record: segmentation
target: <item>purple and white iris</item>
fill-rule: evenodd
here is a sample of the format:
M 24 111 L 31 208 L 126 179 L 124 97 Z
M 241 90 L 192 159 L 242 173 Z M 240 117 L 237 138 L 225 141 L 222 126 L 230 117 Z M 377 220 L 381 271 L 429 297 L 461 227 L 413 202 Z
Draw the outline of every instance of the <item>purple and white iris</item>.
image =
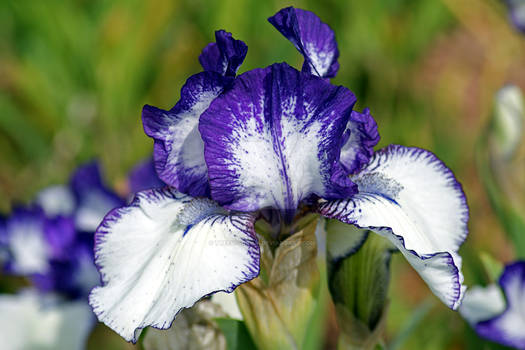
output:
M 480 336 L 489 340 L 508 346 L 514 347 L 518 349 L 525 349 L 525 261 L 518 261 L 506 266 L 501 276 L 500 276 L 498 285 L 492 284 L 486 287 L 482 287 L 476 286 L 467 290 L 463 303 L 459 310 L 461 314 L 477 332 Z
M 79 168 L 73 175 L 69 186 L 53 186 L 45 189 L 39 193 L 35 202 L 28 207 L 15 209 L 9 217 L 4 220 L 0 232 L 0 243 L 7 254 L 3 269 L 9 274 L 28 277 L 40 291 L 57 293 L 70 299 L 86 298 L 91 288 L 99 283 L 99 276 L 95 267 L 93 251 L 94 238 L 93 233 L 107 211 L 124 204 L 123 200 L 103 185 L 98 165 L 93 162 Z
M 207 46 L 199 59 L 205 71 L 190 77 L 182 89 L 180 101 L 169 111 L 146 105 L 142 115 L 145 133 L 154 139 L 154 157 L 156 172 L 169 187 L 139 192 L 131 204 L 109 212 L 96 231 L 95 258 L 104 283 L 90 294 L 90 303 L 99 319 L 129 341 L 136 341 L 141 329 L 148 326 L 164 329 L 170 326 L 178 312 L 206 296 L 218 291 L 232 292 L 237 286 L 258 276 L 260 253 L 254 223 L 265 212 L 272 212 L 285 226 L 302 213 L 314 211 L 324 216 L 376 231 L 396 245 L 437 296 L 453 310 L 459 306 L 464 292 L 461 259 L 457 252 L 467 234 L 468 209 L 462 188 L 450 170 L 429 151 L 393 145 L 374 153 L 373 149 L 379 140 L 376 123 L 367 108 L 362 112 L 352 111 L 357 98 L 345 87 L 332 85 L 328 80 L 337 73 L 339 54 L 333 31 L 313 13 L 290 7 L 280 11 L 268 20 L 294 44 L 305 59 L 301 72 L 282 62 L 234 76 L 247 53 L 246 45 L 222 30 L 216 33 L 216 42 Z

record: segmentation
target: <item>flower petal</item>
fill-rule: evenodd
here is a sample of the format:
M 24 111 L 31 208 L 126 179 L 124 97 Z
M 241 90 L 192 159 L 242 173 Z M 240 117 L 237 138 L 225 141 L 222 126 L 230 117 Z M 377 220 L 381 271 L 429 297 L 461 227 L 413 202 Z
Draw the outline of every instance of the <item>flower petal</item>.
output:
M 205 157 L 208 168 L 212 198 L 230 209 L 244 211 L 252 211 L 267 207 L 273 207 L 292 215 L 300 201 L 313 194 L 327 198 L 342 198 L 355 192 L 355 185 L 345 177 L 337 160 L 340 148 L 340 139 L 356 98 L 347 88 L 334 86 L 317 77 L 299 72 L 282 62 L 263 69 L 256 69 L 240 75 L 230 89 L 215 100 L 201 117 L 199 128 L 205 145 Z
M 2 339 L 2 349 L 8 350 L 29 349 L 55 350 L 60 349 L 84 349 L 90 332 L 93 326 L 94 318 L 88 304 L 84 302 L 70 302 L 58 303 L 56 299 L 48 296 L 42 296 L 31 290 L 27 290 L 17 295 L 0 295 L 0 335 Z
M 223 77 L 216 73 L 210 72 L 202 72 L 189 78 L 181 91 L 181 99 L 169 112 L 149 105 L 143 107 L 142 117 L 145 133 L 155 140 L 154 151 L 154 157 L 157 174 L 167 184 L 176 188 L 181 192 L 194 196 L 207 196 L 209 192 L 206 164 L 204 158 L 204 146 L 198 128 L 199 119 L 201 115 L 231 81 L 231 79 Z
M 129 182 L 130 192 L 133 193 L 153 188 L 157 188 L 166 187 L 163 181 L 158 178 L 155 168 L 154 162 L 152 158 L 148 158 L 134 166 L 129 175 Z
M 37 273 L 43 273 L 47 272 L 49 268 L 49 264 L 48 260 L 52 253 L 45 239 L 44 228 L 46 219 L 41 208 L 37 207 L 32 207 L 28 208 L 19 208 L 15 209 L 12 215 L 7 219 L 5 229 L 5 237 L 6 245 L 10 253 L 10 258 L 6 264 L 5 269 L 10 273 L 26 276 Z
M 505 310 L 506 305 L 504 296 L 499 286 L 492 283 L 491 285 L 484 287 L 477 286 L 467 289 L 465 296 L 459 309 L 459 311 L 463 318 L 467 320 L 467 322 L 473 326 L 479 322 L 487 320 L 499 315 Z
M 339 53 L 333 30 L 328 25 L 324 23 L 312 12 L 289 7 L 281 10 L 276 14 L 268 19 L 271 24 L 289 40 L 290 40 L 305 59 L 302 70 L 307 73 L 316 75 L 320 77 L 327 78 L 335 77 L 339 67 L 338 59 Z
M 478 323 L 475 328 L 478 334 L 486 338 L 504 345 L 511 346 L 520 349 L 525 349 L 525 261 L 522 261 L 506 266 L 504 271 L 499 281 L 507 300 L 507 306 L 505 311 L 500 315 L 492 319 Z
M 234 77 L 238 69 L 243 62 L 248 49 L 245 43 L 240 40 L 235 40 L 232 36 L 232 34 L 223 30 L 219 30 L 215 32 L 216 42 L 208 44 L 203 50 L 199 57 L 199 61 L 204 69 L 206 71 L 215 72 L 221 75 Z
M 468 209 L 465 197 L 461 187 L 450 170 L 431 152 L 420 149 L 392 145 L 376 153 L 368 165 L 352 179 L 359 186 L 359 193 L 349 199 L 324 202 L 320 204 L 319 210 L 323 215 L 372 230 L 388 238 L 405 256 L 409 262 L 419 273 L 434 293 L 450 307 L 455 310 L 459 305 L 464 291 L 463 277 L 460 271 L 461 260 L 457 252 L 467 234 Z
M 44 211 L 47 216 L 56 216 L 58 215 L 67 216 L 72 214 L 75 208 L 75 199 L 71 189 L 66 186 L 60 185 L 48 187 L 44 189 L 38 193 L 36 202 L 42 207 Z
M 78 230 L 85 232 L 94 232 L 106 213 L 112 209 L 120 206 L 124 204 L 123 200 L 107 188 L 103 183 L 99 166 L 97 162 L 91 162 L 78 168 L 73 175 L 71 181 L 71 187 L 75 196 L 77 207 L 75 213 L 75 223 Z
M 327 238 L 326 241 L 328 257 L 330 262 L 337 262 L 352 255 L 358 251 L 365 242 L 369 234 L 368 230 L 359 229 L 337 220 L 327 220 L 326 227 Z
M 374 152 L 373 148 L 378 143 L 380 138 L 377 129 L 377 125 L 368 108 L 365 108 L 362 113 L 352 111 L 344 137 L 343 146 L 341 150 L 340 160 L 348 174 L 353 174 L 359 171 L 364 165 L 368 163 Z
M 217 291 L 231 292 L 239 285 L 257 276 L 259 272 L 259 248 L 253 227 L 254 217 L 248 214 L 228 214 L 209 199 L 195 199 L 167 189 L 139 192 L 130 206 L 117 209 L 107 215 L 96 233 L 95 260 L 103 279 L 103 286 L 94 288 L 90 296 L 90 303 L 99 319 L 126 339 L 135 342 L 141 329 L 148 326 L 164 329 L 169 327 L 177 313 L 184 308 L 190 307 L 201 298 Z

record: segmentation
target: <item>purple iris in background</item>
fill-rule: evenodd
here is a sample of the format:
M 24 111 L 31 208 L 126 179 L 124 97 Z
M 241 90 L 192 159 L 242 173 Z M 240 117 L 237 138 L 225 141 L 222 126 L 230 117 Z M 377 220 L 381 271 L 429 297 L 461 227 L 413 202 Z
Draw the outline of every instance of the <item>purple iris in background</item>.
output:
M 260 253 L 254 222 L 265 212 L 271 212 L 281 224 L 276 227 L 286 226 L 305 213 L 313 212 L 374 231 L 390 240 L 402 253 L 440 299 L 454 310 L 459 306 L 464 292 L 461 259 L 457 252 L 467 234 L 468 209 L 462 188 L 450 170 L 429 151 L 393 145 L 375 152 L 373 148 L 379 141 L 377 126 L 369 110 L 353 111 L 356 98 L 346 87 L 332 85 L 328 80 L 337 74 L 339 53 L 333 31 L 312 12 L 289 7 L 280 11 L 268 20 L 305 56 L 301 72 L 285 63 L 278 63 L 235 76 L 247 53 L 247 46 L 224 31 L 216 31 L 216 42 L 208 45 L 199 58 L 204 71 L 190 77 L 182 89 L 180 99 L 171 110 L 163 110 L 146 104 L 142 116 L 145 133 L 154 139 L 154 161 L 157 174 L 169 187 L 140 191 L 131 204 L 112 211 L 104 218 L 95 235 L 95 259 L 104 283 L 90 293 L 90 303 L 99 319 L 129 341 L 135 342 L 143 327 L 168 328 L 181 309 L 190 307 L 201 298 L 218 291 L 232 292 L 237 286 L 258 276 Z
M 518 261 L 506 266 L 501 276 L 500 276 L 498 285 L 493 284 L 486 287 L 482 287 L 476 286 L 467 290 L 463 303 L 459 310 L 461 314 L 469 323 L 481 337 L 485 338 L 504 345 L 514 347 L 518 349 L 525 349 L 525 261 Z
M 46 188 L 38 194 L 36 202 L 25 208 L 17 208 L 4 222 L 0 232 L 2 244 L 7 257 L 3 268 L 9 274 L 28 277 L 40 291 L 57 293 L 70 299 L 85 298 L 92 287 L 99 283 L 99 276 L 94 264 L 93 248 L 94 240 L 93 234 L 99 222 L 107 211 L 124 204 L 124 201 L 106 187 L 102 181 L 98 164 L 94 162 L 78 168 L 72 177 L 69 186 L 54 186 Z
M 509 17 L 511 21 L 516 28 L 523 33 L 525 33 L 525 0 L 505 0 L 509 11 Z

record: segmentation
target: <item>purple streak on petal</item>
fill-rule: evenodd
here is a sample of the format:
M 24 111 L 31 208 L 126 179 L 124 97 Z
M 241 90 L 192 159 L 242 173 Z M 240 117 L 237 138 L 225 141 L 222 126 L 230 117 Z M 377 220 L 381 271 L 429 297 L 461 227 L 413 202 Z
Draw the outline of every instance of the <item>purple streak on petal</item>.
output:
M 505 267 L 504 271 L 499 280 L 499 283 L 505 295 L 507 302 L 507 306 L 504 312 L 500 315 L 492 319 L 480 322 L 475 325 L 476 332 L 481 336 L 492 341 L 519 349 L 525 349 L 525 261 L 519 261 Z
M 171 110 L 167 111 L 148 105 L 144 106 L 142 114 L 143 125 L 146 134 L 154 139 L 154 158 L 156 171 L 160 179 L 167 184 L 176 188 L 181 192 L 196 197 L 209 195 L 208 175 L 204 155 L 204 147 L 198 129 L 199 118 L 213 100 L 231 83 L 232 79 L 223 77 L 216 73 L 210 72 L 202 72 L 189 78 L 181 91 L 181 98 Z
M 81 166 L 76 170 L 71 179 L 71 187 L 75 196 L 77 206 L 75 213 L 76 226 L 79 231 L 93 232 L 96 228 L 107 212 L 116 207 L 123 205 L 124 201 L 117 195 L 106 187 L 103 183 L 98 162 L 94 161 Z
M 232 210 L 251 211 L 266 207 L 278 208 L 287 216 L 292 215 L 300 201 L 313 194 L 328 198 L 341 198 L 355 193 L 357 187 L 350 180 L 341 178 L 342 173 L 338 160 L 340 140 L 355 101 L 355 96 L 347 89 L 331 85 L 320 78 L 299 72 L 286 64 L 275 64 L 264 69 L 257 69 L 244 73 L 237 78 L 232 88 L 216 99 L 201 117 L 199 128 L 205 144 L 205 155 L 213 199 Z
M 129 175 L 129 182 L 130 192 L 133 193 L 152 188 L 160 188 L 166 186 L 164 182 L 160 180 L 155 170 L 154 162 L 152 158 L 148 158 L 135 166 L 131 171 Z
M 330 78 L 335 77 L 339 68 L 338 58 L 339 54 L 333 30 L 328 25 L 323 23 L 313 12 L 289 7 L 281 10 L 276 14 L 268 19 L 271 24 L 289 40 L 290 40 L 305 59 L 302 71 L 325 78 Z
M 377 129 L 377 125 L 368 108 L 365 108 L 362 113 L 354 111 L 353 110 L 343 138 L 343 146 L 341 150 L 340 160 L 347 174 L 353 174 L 359 171 L 363 166 L 369 162 L 374 152 L 374 147 L 379 141 L 380 137 Z
M 245 43 L 240 40 L 235 40 L 232 36 L 232 34 L 223 30 L 215 31 L 216 42 L 208 44 L 203 50 L 199 57 L 199 61 L 206 72 L 207 71 L 219 73 L 220 75 L 234 77 L 238 69 L 243 62 L 248 49 Z

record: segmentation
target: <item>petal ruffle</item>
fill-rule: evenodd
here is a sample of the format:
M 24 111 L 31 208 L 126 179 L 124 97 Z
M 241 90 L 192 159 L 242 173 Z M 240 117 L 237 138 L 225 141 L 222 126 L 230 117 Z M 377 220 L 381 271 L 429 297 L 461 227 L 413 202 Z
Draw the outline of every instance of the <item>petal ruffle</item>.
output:
M 420 149 L 392 145 L 376 153 L 370 162 L 361 172 L 351 179 L 359 186 L 359 193 L 349 199 L 324 202 L 320 204 L 319 210 L 323 215 L 364 228 L 368 228 L 386 237 L 398 248 L 426 282 L 434 293 L 452 309 L 456 309 L 460 304 L 465 287 L 462 286 L 461 259 L 457 252 L 467 234 L 468 208 L 464 194 L 461 187 L 450 170 L 431 152 Z
M 339 54 L 334 32 L 328 25 L 324 23 L 313 12 L 289 7 L 281 10 L 268 20 L 278 31 L 290 41 L 305 58 L 302 70 L 307 73 L 316 75 L 320 77 L 327 78 L 335 77 L 339 68 L 338 58 Z
M 216 73 L 210 72 L 202 72 L 190 77 L 181 91 L 181 98 L 171 110 L 166 111 L 146 104 L 143 109 L 142 117 L 145 133 L 155 140 L 154 151 L 155 168 L 160 179 L 184 193 L 194 196 L 207 196 L 209 191 L 207 167 L 204 158 L 204 146 L 198 128 L 199 119 L 201 115 L 230 82 L 231 78 L 225 78 Z
M 199 61 L 204 69 L 206 71 L 215 72 L 223 76 L 235 77 L 237 70 L 243 62 L 248 50 L 247 46 L 243 41 L 234 39 L 231 33 L 221 30 L 215 31 L 216 42 L 208 44 L 203 50 L 199 57 Z
M 93 233 L 106 213 L 112 209 L 120 206 L 124 204 L 123 200 L 105 186 L 103 183 L 99 166 L 97 162 L 91 162 L 78 168 L 73 175 L 71 181 L 71 186 L 76 200 L 75 221 L 76 227 L 79 231 Z
M 341 138 L 356 98 L 347 88 L 334 86 L 317 77 L 299 72 L 282 62 L 263 69 L 256 69 L 240 75 L 229 90 L 216 99 L 201 117 L 199 127 L 205 146 L 205 157 L 208 169 L 212 198 L 230 209 L 244 211 L 252 211 L 267 207 L 277 208 L 286 213 L 287 217 L 293 214 L 300 201 L 313 194 L 327 198 L 343 198 L 356 192 L 355 186 L 344 174 L 338 160 Z
M 502 344 L 520 349 L 525 349 L 525 261 L 520 261 L 507 266 L 500 278 L 499 283 L 501 285 L 507 301 L 507 306 L 504 312 L 497 317 L 478 323 L 475 327 L 477 333 L 483 337 Z
M 374 152 L 373 148 L 379 141 L 380 137 L 377 129 L 377 125 L 368 108 L 365 108 L 362 113 L 352 111 L 344 136 L 343 143 L 341 150 L 340 160 L 348 174 L 353 174 L 359 171 L 364 165 L 368 163 Z
M 229 214 L 208 199 L 195 199 L 167 189 L 139 192 L 130 206 L 117 209 L 108 214 L 96 233 L 95 260 L 103 279 L 103 286 L 94 288 L 90 296 L 90 303 L 99 319 L 129 341 L 136 341 L 141 329 L 147 326 L 164 329 L 169 327 L 177 313 L 184 308 L 190 307 L 201 298 L 217 291 L 231 292 L 239 285 L 257 276 L 259 272 L 259 248 L 253 227 L 254 217 L 248 214 Z

